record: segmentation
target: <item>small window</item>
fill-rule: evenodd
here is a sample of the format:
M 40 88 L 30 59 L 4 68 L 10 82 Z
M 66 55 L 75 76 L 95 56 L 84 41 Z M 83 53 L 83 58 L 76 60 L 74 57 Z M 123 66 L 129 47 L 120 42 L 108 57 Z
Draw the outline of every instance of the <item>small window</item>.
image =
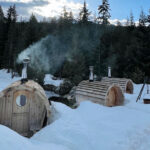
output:
M 21 95 L 16 98 L 16 102 L 18 106 L 25 106 L 27 102 L 27 99 L 25 95 Z

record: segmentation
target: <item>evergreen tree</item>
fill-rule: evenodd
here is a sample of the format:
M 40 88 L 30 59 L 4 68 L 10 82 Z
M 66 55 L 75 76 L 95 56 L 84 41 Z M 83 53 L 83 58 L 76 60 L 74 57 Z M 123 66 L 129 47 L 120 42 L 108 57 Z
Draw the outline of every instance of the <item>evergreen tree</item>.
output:
M 16 6 L 14 4 L 12 7 L 12 22 L 16 23 L 17 19 L 17 17 Z
M 145 11 L 141 10 L 139 21 L 139 26 L 145 26 L 146 21 L 146 17 L 144 12 Z
M 0 8 L 0 22 L 4 22 L 4 15 L 1 5 Z
M 150 27 L 150 10 L 149 8 L 149 13 L 146 18 L 146 24 L 147 22 Z
M 84 1 L 83 7 L 80 12 L 79 15 L 79 22 L 84 23 L 84 24 L 88 23 L 89 19 L 89 15 L 92 13 L 90 12 L 89 11 L 87 8 L 86 2 Z
M 29 23 L 32 24 L 37 23 L 37 20 L 34 14 L 32 13 L 31 17 L 30 15 Z
M 118 20 L 117 21 L 117 26 L 122 26 L 121 22 Z
M 129 18 L 127 17 L 126 21 L 125 26 L 129 26 Z
M 109 6 L 110 8 L 108 1 L 109 0 L 103 0 L 102 2 L 102 6 L 101 4 L 98 8 L 99 13 L 98 11 L 99 17 L 98 16 L 99 23 L 106 25 L 109 24 L 108 18 L 109 19 L 111 16 L 109 12 L 110 10 Z
M 12 21 L 12 7 L 11 5 L 7 11 L 7 16 L 6 18 L 7 22 L 8 27 Z
M 61 29 L 62 31 L 64 30 L 70 26 L 70 24 L 72 22 L 72 18 L 71 18 L 72 16 L 71 17 L 69 12 L 67 12 L 66 7 L 64 5 L 63 10 L 59 19 L 58 19 L 58 28 Z M 72 14 L 71 15 L 72 15 Z
M 68 17 L 69 22 L 72 23 L 73 23 L 74 17 L 72 11 L 70 11 Z
M 16 26 L 17 16 L 15 4 L 14 6 L 10 6 L 7 12 L 6 25 L 7 37 L 5 46 L 5 50 L 4 55 L 6 67 L 9 69 L 13 69 L 14 67 L 14 60 L 15 62 L 14 58 L 16 57 L 16 45 L 17 39 L 16 30 Z
M 32 44 L 36 41 L 37 41 L 39 37 L 38 36 L 39 33 L 38 28 L 38 22 L 34 14 L 33 13 L 30 17 L 28 25 L 26 31 L 26 37 L 25 35 L 26 39 L 26 45 L 28 46 Z
M 63 8 L 63 12 L 62 16 L 64 20 L 68 20 L 68 13 L 65 6 Z
M 4 14 L 2 9 L 0 5 L 0 69 L 2 67 L 3 61 L 3 55 L 5 43 L 5 38 L 4 25 Z
M 134 17 L 132 11 L 130 13 L 129 25 L 131 26 L 135 26 L 134 19 Z

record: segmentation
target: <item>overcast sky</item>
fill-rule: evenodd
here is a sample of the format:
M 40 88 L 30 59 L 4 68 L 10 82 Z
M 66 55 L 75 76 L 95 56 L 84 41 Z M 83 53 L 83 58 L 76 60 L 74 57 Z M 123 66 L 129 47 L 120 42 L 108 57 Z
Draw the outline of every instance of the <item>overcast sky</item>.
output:
M 33 13 L 38 17 L 36 18 L 50 17 L 59 16 L 62 10 L 63 6 L 67 6 L 65 7 L 69 10 L 67 11 L 72 10 L 75 16 L 77 16 L 80 9 L 83 5 L 84 0 L 0 0 L 0 4 L 5 12 L 11 4 L 16 4 L 17 11 L 19 15 L 18 19 L 19 18 L 22 16 L 24 18 L 29 18 L 29 16 Z M 122 20 L 126 19 L 129 15 L 132 10 L 133 13 L 136 21 L 137 20 L 138 20 L 139 15 L 142 8 L 147 14 L 150 7 L 150 0 L 109 0 L 111 11 L 111 19 L 112 21 L 117 19 Z M 93 14 L 97 14 L 97 9 L 99 4 L 100 5 L 102 2 L 102 0 L 86 0 L 87 4 L 88 4 L 88 8 Z

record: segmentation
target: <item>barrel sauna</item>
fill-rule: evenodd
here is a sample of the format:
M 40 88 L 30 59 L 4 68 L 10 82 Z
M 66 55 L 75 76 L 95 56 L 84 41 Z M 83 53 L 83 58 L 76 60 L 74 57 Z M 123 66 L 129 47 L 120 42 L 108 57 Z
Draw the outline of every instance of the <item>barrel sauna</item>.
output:
M 102 78 L 102 81 L 100 82 L 103 82 L 107 84 L 116 84 L 120 86 L 123 91 L 123 93 L 133 94 L 133 90 L 134 88 L 132 80 L 124 78 L 111 78 L 106 77 Z
M 76 99 L 78 103 L 88 100 L 89 101 L 111 107 L 112 106 L 122 105 L 124 101 L 124 97 L 123 93 L 121 89 L 118 85 L 111 84 L 107 84 L 102 82 L 97 81 L 91 82 L 87 81 L 83 81 L 77 86 L 76 93 Z
M 43 89 L 39 84 L 31 80 L 29 80 L 24 83 L 20 82 L 22 81 L 17 81 L 12 84 L 1 92 L 0 93 L 0 124 L 4 125 L 12 129 L 22 135 L 27 137 L 31 137 L 36 131 L 38 131 L 47 124 L 50 117 L 51 112 L 50 109 L 50 105 Z

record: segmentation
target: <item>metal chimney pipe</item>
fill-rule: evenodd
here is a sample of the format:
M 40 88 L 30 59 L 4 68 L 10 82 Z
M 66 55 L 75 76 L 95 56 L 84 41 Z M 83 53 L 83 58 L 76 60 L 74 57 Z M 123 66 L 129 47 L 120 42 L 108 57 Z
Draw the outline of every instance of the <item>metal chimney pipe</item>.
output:
M 23 60 L 23 64 L 22 75 L 22 79 L 21 80 L 23 84 L 26 80 L 27 82 L 27 68 L 28 64 L 30 61 L 30 59 L 28 58 L 24 59 Z
M 94 66 L 90 66 L 89 68 L 90 72 L 89 78 L 89 82 L 93 82 L 94 80 L 94 73 L 93 75 Z
M 111 67 L 108 67 L 108 78 L 111 78 Z

